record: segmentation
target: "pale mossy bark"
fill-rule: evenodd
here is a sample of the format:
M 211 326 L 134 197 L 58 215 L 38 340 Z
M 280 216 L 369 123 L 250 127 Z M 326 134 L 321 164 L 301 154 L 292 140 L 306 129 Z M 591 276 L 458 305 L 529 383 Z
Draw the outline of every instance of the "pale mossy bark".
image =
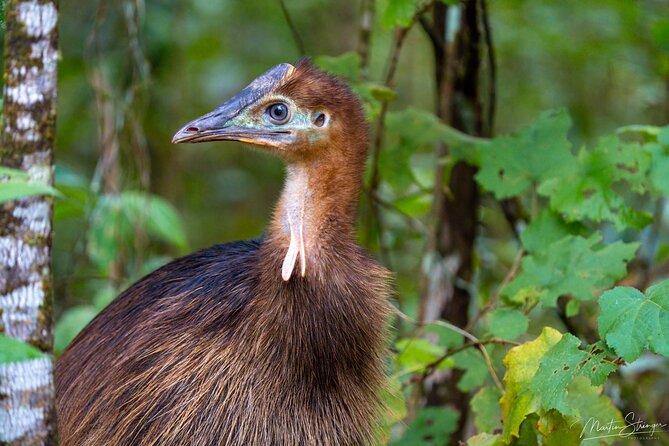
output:
M 31 344 L 46 354 L 43 358 L 8 364 L 0 364 L 0 445 L 55 445 L 57 440 L 53 370 L 51 243 L 53 203 L 48 197 L 33 197 L 0 205 L 0 332 Z M 55 136 L 58 50 L 57 25 L 58 13 L 57 2 L 52 0 L 7 0 L 6 9 L 5 60 L 0 165 L 18 168 L 28 172 L 31 181 L 51 185 L 53 181 L 53 153 Z

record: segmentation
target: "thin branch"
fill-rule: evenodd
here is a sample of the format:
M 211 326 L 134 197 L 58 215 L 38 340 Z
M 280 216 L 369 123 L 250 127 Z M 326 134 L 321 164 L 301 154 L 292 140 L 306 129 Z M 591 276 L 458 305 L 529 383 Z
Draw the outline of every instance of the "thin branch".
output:
M 418 380 L 420 382 L 425 381 L 431 374 L 435 372 L 438 366 L 444 361 L 455 354 L 466 349 L 473 347 L 480 349 L 486 345 L 492 344 L 518 346 L 520 343 L 499 338 L 491 338 L 475 342 L 472 341 L 465 343 L 458 347 L 448 349 L 443 355 L 425 366 L 425 370 Z M 500 390 L 505 391 L 502 387 Z
M 434 320 L 422 322 L 419 322 L 412 319 L 395 307 L 394 310 L 399 317 L 404 320 L 418 326 L 433 325 L 441 326 L 457 333 L 470 340 L 473 346 L 477 347 L 481 353 L 492 378 L 496 385 L 503 394 L 504 392 L 504 388 L 495 370 L 490 357 L 481 340 L 469 332 L 457 326 L 442 320 Z M 513 342 L 507 341 L 506 343 L 513 344 Z
M 381 103 L 381 109 L 377 123 L 372 151 L 371 162 L 371 167 L 372 171 L 371 176 L 370 185 L 367 191 L 368 195 L 369 209 L 367 213 L 367 244 L 370 243 L 372 223 L 374 220 L 379 221 L 380 217 L 378 206 L 374 199 L 380 183 L 379 162 L 380 151 L 383 145 L 385 122 L 388 109 L 388 101 L 384 100 Z M 427 3 L 415 13 L 410 23 L 405 27 L 395 29 L 394 42 L 390 51 L 389 60 L 384 81 L 384 86 L 391 88 L 393 85 L 396 72 L 402 47 L 409 32 L 420 16 L 433 6 L 434 0 Z
M 372 170 L 370 184 L 368 191 L 368 196 L 369 208 L 367 216 L 367 243 L 370 244 L 372 222 L 380 220 L 379 210 L 375 198 L 380 183 L 379 160 L 380 152 L 383 145 L 384 136 L 385 120 L 388 108 L 388 102 L 384 100 L 381 104 L 381 111 L 377 123 L 372 151 L 371 162 Z M 412 24 L 405 28 L 396 29 L 394 43 L 391 50 L 390 59 L 386 73 L 384 84 L 387 88 L 392 86 L 402 46 Z
M 296 46 L 301 56 L 302 55 L 306 55 L 307 53 L 302 39 L 297 29 L 285 4 L 284 0 L 278 0 L 282 10 L 282 12 L 289 28 L 293 37 Z

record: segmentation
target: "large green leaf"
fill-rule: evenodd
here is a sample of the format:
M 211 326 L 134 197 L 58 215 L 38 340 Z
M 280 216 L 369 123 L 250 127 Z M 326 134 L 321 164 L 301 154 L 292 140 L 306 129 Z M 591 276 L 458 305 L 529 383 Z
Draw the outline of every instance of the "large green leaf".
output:
M 536 394 L 540 395 L 541 407 L 545 410 L 555 409 L 565 415 L 578 415 L 567 399 L 568 394 L 567 386 L 578 376 L 585 376 L 595 384 L 602 384 L 608 375 L 618 367 L 605 358 L 605 351 L 595 346 L 586 351 L 580 349 L 581 340 L 570 334 L 564 334 L 558 343 L 551 347 L 542 357 L 539 368 L 529 383 L 529 389 Z
M 545 112 L 529 126 L 510 136 L 503 136 L 493 139 L 490 144 L 481 148 L 481 168 L 476 177 L 479 183 L 498 198 L 507 198 L 521 193 L 534 184 L 549 178 L 559 177 L 573 168 L 574 158 L 570 150 L 571 145 L 567 138 L 567 133 L 571 125 L 571 121 L 567 113 L 562 110 Z
M 648 288 L 645 295 L 635 288 L 627 287 L 617 287 L 604 293 L 599 300 L 600 308 L 600 313 L 598 321 L 600 335 L 608 345 L 627 361 L 633 361 L 638 358 L 645 349 L 669 357 L 669 279 Z
M 597 146 L 592 151 L 582 150 L 569 169 L 559 176 L 555 176 L 544 181 L 538 188 L 539 193 L 549 198 L 551 209 L 560 213 L 569 221 L 591 220 L 595 222 L 611 221 L 619 231 L 629 227 L 641 228 L 651 222 L 649 213 L 636 210 L 628 204 L 625 197 L 616 186 L 642 194 L 647 188 L 647 175 L 650 164 L 650 154 L 637 143 L 626 143 L 613 136 L 601 139 Z
M 23 170 L 0 166 L 0 204 L 17 199 L 35 195 L 43 195 L 60 196 L 60 192 L 46 184 L 38 183 L 30 181 L 28 173 Z
M 522 264 L 522 271 L 501 293 L 513 300 L 518 300 L 518 296 L 528 295 L 528 289 L 539 293 L 542 303 L 548 306 L 554 306 L 559 296 L 570 295 L 579 300 L 590 300 L 600 290 L 607 288 L 626 273 L 626 263 L 633 258 L 639 244 L 633 243 L 616 242 L 605 246 L 600 246 L 600 236 L 595 234 L 586 239 L 578 236 L 568 236 L 550 245 L 547 250 L 524 257 Z
M 591 384 L 601 382 L 616 366 L 604 360 L 605 350 L 598 345 L 590 346 L 584 350 L 579 349 L 580 341 L 571 335 L 563 335 L 547 326 L 538 338 L 510 350 L 503 362 L 507 370 L 504 380 L 506 391 L 500 401 L 504 421 L 502 438 L 506 444 L 514 444 L 515 439 L 519 439 L 517 444 L 535 444 L 537 433 L 527 432 L 526 424 L 530 422 L 541 434 L 546 445 L 555 446 L 580 445 L 580 434 L 597 419 L 602 425 L 612 421 L 622 422 L 621 415 L 606 396 L 602 395 L 602 387 Z M 614 438 L 601 438 L 599 444 L 609 444 Z
M 520 436 L 520 426 L 528 415 L 538 411 L 541 406 L 539 397 L 529 388 L 529 384 L 539 368 L 543 355 L 559 342 L 562 336 L 557 330 L 547 327 L 542 331 L 541 335 L 534 340 L 511 349 L 506 356 L 503 363 L 507 370 L 504 377 L 505 393 L 500 402 L 504 421 L 503 440 L 507 443 Z
M 45 355 L 33 346 L 17 339 L 4 335 L 0 334 L 0 364 L 17 362 L 44 357 Z
M 19 180 L 11 180 L 4 182 L 0 182 L 0 204 L 21 198 L 37 195 L 49 195 L 54 196 L 59 195 L 58 191 L 47 185 L 27 182 Z

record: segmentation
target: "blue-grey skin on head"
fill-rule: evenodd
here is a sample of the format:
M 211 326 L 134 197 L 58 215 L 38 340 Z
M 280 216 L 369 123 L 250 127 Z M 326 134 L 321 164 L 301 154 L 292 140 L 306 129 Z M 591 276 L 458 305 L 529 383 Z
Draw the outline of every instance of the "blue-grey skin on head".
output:
M 234 97 L 227 101 L 211 112 L 188 123 L 174 135 L 172 143 L 191 143 L 211 141 L 232 140 L 250 143 L 256 145 L 277 148 L 285 148 L 303 139 L 309 141 L 320 137 L 325 123 L 325 115 L 321 120 L 319 111 L 301 109 L 289 98 L 272 93 L 294 72 L 295 68 L 292 64 L 283 63 L 273 67 L 261 75 Z M 285 112 L 282 119 L 273 119 Z

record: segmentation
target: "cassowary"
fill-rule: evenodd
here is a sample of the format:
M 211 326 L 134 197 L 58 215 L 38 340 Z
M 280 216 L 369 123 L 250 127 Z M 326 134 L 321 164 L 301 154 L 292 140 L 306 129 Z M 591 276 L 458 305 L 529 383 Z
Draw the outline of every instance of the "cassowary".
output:
M 291 445 L 359 446 L 377 443 L 381 404 L 379 394 L 383 385 L 390 273 L 369 257 L 356 242 L 357 209 L 368 145 L 368 132 L 360 102 L 344 83 L 303 60 L 295 65 L 279 64 L 260 76 L 238 94 L 212 112 L 187 124 L 174 135 L 174 143 L 233 140 L 247 143 L 283 158 L 287 166 L 285 185 L 269 227 L 262 238 L 217 245 L 176 260 L 151 273 L 122 293 L 78 335 L 57 363 L 57 392 L 60 436 L 63 445 L 113 446 L 184 445 L 210 446 Z

